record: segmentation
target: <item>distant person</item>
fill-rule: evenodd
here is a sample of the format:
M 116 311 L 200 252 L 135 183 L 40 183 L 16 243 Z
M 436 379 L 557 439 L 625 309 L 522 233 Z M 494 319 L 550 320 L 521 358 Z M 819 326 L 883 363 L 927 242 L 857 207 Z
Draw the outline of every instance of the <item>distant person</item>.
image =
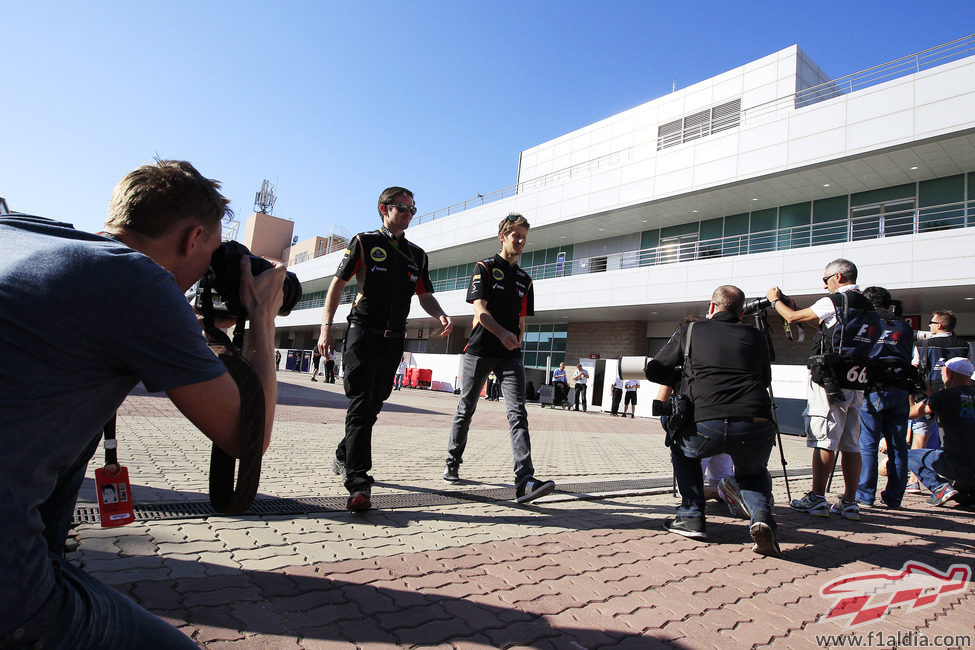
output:
M 631 418 L 635 418 L 635 409 L 637 402 L 637 392 L 640 386 L 640 381 L 633 379 L 631 379 L 626 381 L 624 388 L 625 389 L 624 406 L 622 417 L 625 417 L 627 412 L 627 408 L 630 408 L 630 414 Z
M 588 371 L 579 363 L 572 379 L 575 383 L 575 391 L 574 410 L 579 412 L 579 404 L 581 399 L 583 411 L 587 410 L 586 394 L 589 375 Z
M 389 187 L 381 193 L 377 205 L 383 226 L 378 230 L 360 233 L 353 237 L 329 287 L 323 312 L 323 324 L 318 344 L 319 352 L 329 357 L 334 354 L 333 321 L 344 287 L 353 277 L 357 277 L 358 293 L 348 317 L 349 324 L 343 356 L 344 388 L 349 401 L 345 424 L 345 436 L 337 446 L 332 470 L 345 478 L 344 484 L 350 494 L 346 507 L 353 512 L 371 509 L 371 487 L 374 480 L 368 473 L 372 466 L 372 430 L 384 402 L 391 394 L 395 372 L 402 358 L 412 295 L 417 295 L 421 307 L 442 325 L 441 337 L 448 335 L 452 329 L 452 322 L 435 297 L 429 276 L 428 257 L 423 250 L 406 239 L 404 234 L 416 212 L 413 193 L 404 187 Z
M 619 407 L 622 401 L 624 389 L 624 380 L 618 376 L 614 381 L 612 387 L 612 392 L 611 415 L 615 416 L 619 415 Z
M 279 370 L 280 362 L 282 357 L 280 352 L 279 350 L 275 350 L 275 371 Z
M 394 379 L 394 390 L 400 391 L 401 389 L 404 375 L 406 370 L 407 364 L 405 354 L 401 360 L 396 370 L 396 373 Z
M 335 373 L 336 375 L 335 367 L 334 354 L 329 354 L 326 358 L 324 365 L 324 383 L 335 383 Z
M 317 382 L 317 376 L 319 372 L 322 356 L 322 355 L 316 347 L 313 352 L 313 356 L 312 358 L 313 364 L 313 368 L 311 377 L 311 381 Z
M 462 385 L 459 401 L 450 432 L 443 480 L 453 484 L 460 480 L 459 470 L 467 444 L 469 427 L 477 405 L 477 399 L 486 377 L 494 371 L 497 375 L 505 401 L 514 465 L 517 503 L 526 503 L 552 492 L 555 488 L 554 482 L 540 480 L 534 476 L 526 406 L 526 384 L 520 339 L 525 330 L 524 318 L 533 314 L 534 295 L 531 277 L 517 265 L 527 240 L 530 225 L 522 215 L 512 214 L 500 221 L 498 234 L 501 250 L 492 257 L 477 262 L 472 280 L 467 292 L 467 301 L 474 306 L 473 331 L 464 352 Z
M 553 405 L 558 406 L 567 403 L 568 389 L 567 376 L 564 362 L 560 362 L 559 367 L 553 371 L 552 379 L 553 383 Z

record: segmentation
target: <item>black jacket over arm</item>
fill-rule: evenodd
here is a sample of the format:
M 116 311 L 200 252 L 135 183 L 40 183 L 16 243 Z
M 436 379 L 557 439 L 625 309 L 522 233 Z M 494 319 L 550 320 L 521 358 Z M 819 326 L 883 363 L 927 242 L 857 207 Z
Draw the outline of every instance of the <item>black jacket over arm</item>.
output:
M 766 340 L 756 328 L 746 324 L 731 312 L 721 311 L 714 314 L 711 319 L 694 323 L 691 336 L 689 373 L 685 373 L 685 382 L 690 384 L 684 392 L 690 396 L 694 405 L 695 421 L 743 417 L 771 418 L 771 400 L 767 389 L 772 379 Z M 647 365 L 645 373 L 648 380 L 672 385 L 675 379 L 675 369 L 685 365 L 684 350 L 688 327 L 684 326 L 676 332 Z

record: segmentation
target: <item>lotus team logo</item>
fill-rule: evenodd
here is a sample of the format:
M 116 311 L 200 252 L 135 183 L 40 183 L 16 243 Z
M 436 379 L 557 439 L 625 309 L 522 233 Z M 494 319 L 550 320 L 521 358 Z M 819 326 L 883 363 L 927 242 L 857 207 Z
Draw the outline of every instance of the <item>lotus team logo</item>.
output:
M 923 562 L 907 561 L 899 572 L 889 573 L 881 570 L 844 576 L 823 586 L 819 592 L 822 597 L 834 600 L 834 604 L 823 620 L 853 616 L 846 624 L 846 628 L 853 628 L 879 620 L 896 606 L 904 606 L 912 610 L 934 605 L 943 595 L 968 589 L 972 571 L 970 565 L 952 564 L 945 574 Z
M 495 280 L 500 281 L 504 280 L 504 272 L 498 268 L 494 268 L 492 271 L 492 275 Z
M 387 255 L 386 251 L 381 247 L 377 246 L 370 249 L 370 257 L 373 261 L 378 262 L 382 262 L 387 259 Z

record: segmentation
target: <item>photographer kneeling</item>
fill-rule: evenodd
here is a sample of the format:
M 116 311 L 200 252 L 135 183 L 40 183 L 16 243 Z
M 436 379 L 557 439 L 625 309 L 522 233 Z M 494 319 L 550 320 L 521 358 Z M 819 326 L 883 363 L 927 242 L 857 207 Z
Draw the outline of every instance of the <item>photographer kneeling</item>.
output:
M 91 648 L 197 648 L 192 639 L 64 559 L 64 544 L 81 484 L 105 426 L 129 392 L 140 380 L 150 392 L 165 391 L 177 408 L 225 453 L 237 457 L 245 445 L 245 401 L 225 367 L 204 341 L 198 321 L 184 294 L 207 270 L 221 241 L 221 220 L 230 211 L 216 181 L 206 179 L 186 161 L 160 161 L 129 173 L 115 186 L 103 235 L 84 233 L 66 224 L 18 213 L 0 217 L 0 369 L 0 429 L 4 438 L 0 456 L 0 567 L 0 647 Z M 285 269 L 280 265 L 253 276 L 250 259 L 240 258 L 240 298 L 251 322 L 244 354 L 263 387 L 265 421 L 263 449 L 269 444 L 277 394 L 273 353 L 274 318 L 282 304 Z
M 646 366 L 645 375 L 650 381 L 674 386 L 679 380 L 677 368 L 683 367 L 684 393 L 692 402 L 694 426 L 689 426 L 671 442 L 671 455 L 681 500 L 676 518 L 664 521 L 665 530 L 695 539 L 706 540 L 704 485 L 700 459 L 724 452 L 734 460 L 735 478 L 741 492 L 729 495 L 744 507 L 750 518 L 749 531 L 754 542 L 753 551 L 762 555 L 780 556 L 772 514 L 772 486 L 767 464 L 774 441 L 775 429 L 771 419 L 771 400 L 768 390 L 771 379 L 767 342 L 759 331 L 741 321 L 745 299 L 743 292 L 735 286 L 725 284 L 714 291 L 706 320 L 681 327 Z

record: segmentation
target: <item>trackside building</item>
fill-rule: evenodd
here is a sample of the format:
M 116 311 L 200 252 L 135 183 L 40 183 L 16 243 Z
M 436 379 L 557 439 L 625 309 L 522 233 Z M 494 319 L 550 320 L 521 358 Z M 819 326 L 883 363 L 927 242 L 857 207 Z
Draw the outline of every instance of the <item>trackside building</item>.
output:
M 796 45 L 520 152 L 516 185 L 414 219 L 407 236 L 428 251 L 437 298 L 457 324 L 448 340 L 436 336 L 435 323 L 414 303 L 408 326 L 407 349 L 433 367 L 432 355 L 457 355 L 471 332 L 471 308 L 464 299 L 475 261 L 497 252 L 497 222 L 511 211 L 524 214 L 533 225 L 521 264 L 535 280 L 535 311 L 524 338 L 524 361 L 535 386 L 547 380 L 546 369 L 563 362 L 591 366 L 590 402 L 599 407 L 615 374 L 615 359 L 622 355 L 653 355 L 687 313 L 703 317 L 712 291 L 720 284 L 735 284 L 753 298 L 778 284 L 804 308 L 823 295 L 822 270 L 830 260 L 844 256 L 859 265 L 859 285 L 889 288 L 915 326 L 925 330 L 932 309 L 952 309 L 959 315 L 958 334 L 975 335 L 975 283 L 972 260 L 975 238 L 975 34 L 847 76 L 832 79 Z M 318 337 L 325 294 L 344 250 L 324 248 L 290 267 L 300 278 L 305 295 L 294 312 L 277 320 L 279 349 L 311 349 Z M 775 397 L 790 408 L 804 400 L 804 364 L 813 330 L 807 326 L 787 340 L 780 317 L 767 313 L 775 350 Z M 349 287 L 335 318 L 340 338 L 355 290 Z M 453 388 L 456 363 L 434 373 L 442 388 Z M 379 227 L 375 211 L 364 205 L 362 231 Z M 648 413 L 652 386 L 644 381 L 639 410 Z M 422 203 L 423 188 L 413 188 Z

